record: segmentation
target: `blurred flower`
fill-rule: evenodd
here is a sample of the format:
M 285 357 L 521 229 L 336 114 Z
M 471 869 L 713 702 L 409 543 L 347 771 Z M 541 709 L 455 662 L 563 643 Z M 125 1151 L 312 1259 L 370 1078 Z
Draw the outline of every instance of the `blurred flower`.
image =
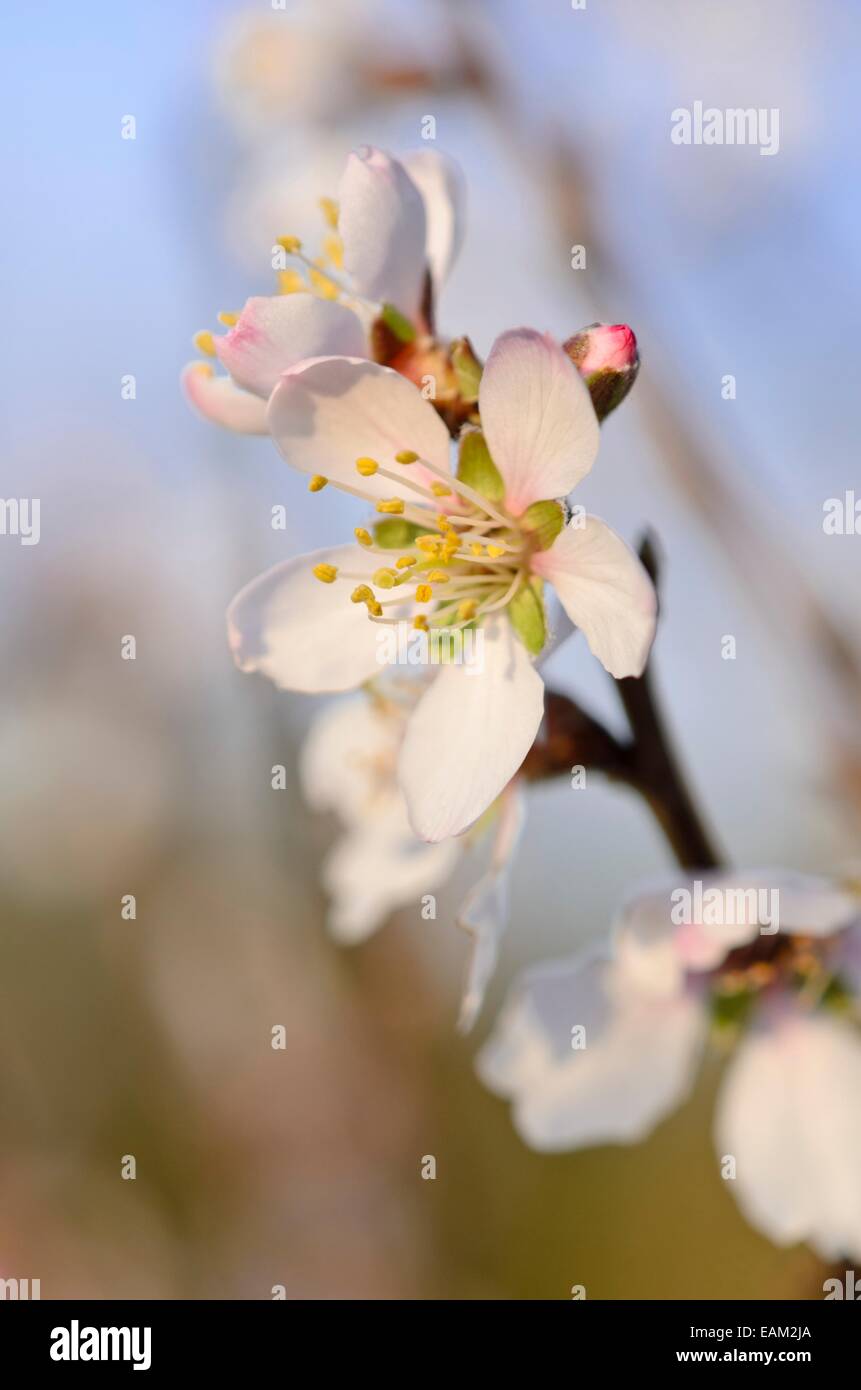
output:
M 266 404 L 282 374 L 303 360 L 326 356 L 369 357 L 389 363 L 416 381 L 432 370 L 441 378 L 452 371 L 435 347 L 433 328 L 435 298 L 459 250 L 463 232 L 464 190 L 458 169 L 444 156 L 428 149 L 398 160 L 377 149 L 365 147 L 349 156 L 337 201 L 321 199 L 329 230 L 321 258 L 307 258 L 298 237 L 281 237 L 278 257 L 298 259 L 308 278 L 294 268 L 281 271 L 281 295 L 249 298 L 240 314 L 222 314 L 229 331 L 215 337 L 206 329 L 195 340 L 207 357 L 217 357 L 229 375 L 216 377 L 210 362 L 200 360 L 185 367 L 182 380 L 190 402 L 209 420 L 242 433 L 266 433 Z M 346 284 L 339 278 L 342 267 L 348 278 Z
M 781 872 L 777 874 L 712 875 L 700 882 L 700 907 L 682 921 L 676 884 L 636 897 L 617 923 L 612 952 L 601 948 L 530 971 L 515 989 L 476 1064 L 488 1087 L 513 1101 L 515 1127 L 529 1145 L 548 1152 L 610 1142 L 637 1143 L 689 1093 L 711 1026 L 724 1044 L 742 1037 L 724 1080 L 717 1109 L 714 1135 L 723 1170 L 731 1158 L 739 1203 L 748 1220 L 781 1246 L 806 1239 L 827 1259 L 844 1253 L 861 1259 L 861 1190 L 857 1178 L 857 1156 L 861 1142 L 861 1049 L 855 996 L 861 983 L 861 909 L 857 896 L 828 881 Z M 780 926 L 763 909 L 762 893 L 778 894 Z
M 583 630 L 592 652 L 617 678 L 642 672 L 655 633 L 656 601 L 650 578 L 633 552 L 604 522 L 581 511 L 565 526 L 566 510 L 558 501 L 589 472 L 598 448 L 599 426 L 587 392 L 567 356 L 549 336 L 521 328 L 497 338 L 481 378 L 479 408 L 484 434 L 473 430 L 462 436 L 457 478 L 451 472 L 448 430 L 430 402 L 398 373 L 374 363 L 331 357 L 300 365 L 283 376 L 268 405 L 269 428 L 288 462 L 312 476 L 312 491 L 330 484 L 373 503 L 389 520 L 356 532 L 358 543 L 291 560 L 262 575 L 239 594 L 227 613 L 231 645 L 241 670 L 261 671 L 285 689 L 314 693 L 353 689 L 380 670 L 380 624 L 460 633 L 479 624 L 482 664 L 445 663 L 410 717 L 399 760 L 399 777 L 414 832 L 433 842 L 461 833 L 485 811 L 516 772 L 534 739 L 543 715 L 543 682 L 532 664 L 548 641 L 543 582 L 551 581 L 570 619 Z M 347 603 L 339 579 L 355 586 Z
M 508 922 L 508 873 L 523 822 L 523 797 L 514 784 L 506 788 L 469 838 L 429 843 L 418 840 L 410 826 L 396 774 L 398 757 L 409 714 L 424 687 L 421 681 L 404 680 L 328 705 L 312 724 L 302 755 L 301 774 L 306 799 L 315 810 L 335 813 L 343 827 L 342 833 L 324 864 L 323 883 L 332 901 L 327 923 L 334 938 L 342 944 L 360 943 L 383 925 L 391 913 L 438 889 L 455 871 L 468 851 L 495 826 L 488 869 L 472 887 L 458 912 L 458 923 L 473 937 L 460 1014 L 460 1027 L 465 1031 L 474 1023 L 496 963 L 499 940 Z

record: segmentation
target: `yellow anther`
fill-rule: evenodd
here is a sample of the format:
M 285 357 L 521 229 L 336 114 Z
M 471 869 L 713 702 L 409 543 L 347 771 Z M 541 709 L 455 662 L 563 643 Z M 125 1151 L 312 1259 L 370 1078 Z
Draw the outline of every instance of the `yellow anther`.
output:
M 367 457 L 359 457 L 356 461 L 355 467 L 362 476 L 369 477 L 374 475 L 379 469 L 379 465 L 374 459 Z
M 337 300 L 339 295 L 339 287 L 318 268 L 309 268 L 309 277 L 313 287 L 319 297 L 328 300 Z
M 398 498 L 391 498 L 393 499 L 382 500 L 377 503 L 376 508 L 377 512 L 384 514 L 401 515 L 404 510 L 404 503 L 402 499 Z
M 359 527 L 355 527 L 354 534 L 356 539 L 360 545 L 368 547 L 374 543 L 371 535 L 365 528 Z
M 428 583 L 444 584 L 450 582 L 450 576 L 445 570 L 433 570 L 427 575 Z
M 461 541 L 454 531 L 447 535 L 443 544 L 443 558 L 446 563 L 461 549 Z
M 395 456 L 396 462 L 405 465 L 412 464 L 418 460 L 419 455 L 413 451 L 409 450 L 404 450 L 399 452 Z
M 453 529 L 452 525 L 448 518 L 445 514 L 439 514 L 436 518 L 436 523 L 439 530 L 445 533 Z
M 193 343 L 197 350 L 209 357 L 215 357 L 216 353 L 213 335 L 210 330 L 201 330 L 194 335 Z
M 236 325 L 239 319 L 239 314 L 235 312 L 220 311 L 217 316 L 219 321 L 224 325 L 228 327 L 232 327 Z
M 426 554 L 436 557 L 440 551 L 440 542 L 438 538 L 428 535 L 423 535 L 416 538 L 415 543 L 416 547 Z
M 412 567 L 418 562 L 418 557 L 411 555 L 403 555 L 396 562 L 396 567 L 399 569 L 406 569 Z
M 448 486 L 440 482 L 433 482 L 431 485 L 431 491 L 438 497 L 450 496 L 452 491 Z
M 470 550 L 473 556 L 481 557 L 483 553 L 483 548 L 481 544 L 473 542 L 470 546 Z
M 296 236 L 288 236 L 277 237 L 277 244 L 283 248 L 289 254 L 295 254 L 302 250 L 302 243 L 300 238 Z
M 370 587 L 365 584 L 360 584 L 351 592 L 351 601 L 354 603 L 363 603 L 374 602 L 374 596 Z
M 332 265 L 339 269 L 343 267 L 344 256 L 343 245 L 340 237 L 336 235 L 332 235 L 325 238 L 323 244 L 323 248 L 325 256 Z
M 214 369 L 211 363 L 204 361 L 200 361 L 190 364 L 193 370 L 205 376 L 210 377 L 214 376 Z
M 424 583 L 417 586 L 415 597 L 417 602 L 424 603 L 430 601 L 432 597 L 432 589 L 429 584 Z
M 495 559 L 505 555 L 506 551 L 504 547 L 488 544 L 487 551 L 488 556 Z
M 327 486 L 328 480 L 324 475 L 313 475 L 309 481 L 308 488 L 310 492 L 315 493 L 320 491 Z
M 322 211 L 328 226 L 333 230 L 337 230 L 339 215 L 339 206 L 336 200 L 324 196 L 319 199 L 319 205 Z
M 329 584 L 335 581 L 337 577 L 338 571 L 336 566 L 326 563 L 320 563 L 313 568 L 313 574 L 319 581 Z
M 462 601 L 458 606 L 457 611 L 458 619 L 462 621 L 469 621 L 474 617 L 477 610 L 477 602 L 472 599 Z
M 373 599 L 367 602 L 367 606 L 369 614 L 374 617 L 381 617 L 383 612 L 381 604 Z
M 413 620 L 412 625 L 413 629 L 426 632 L 429 630 L 429 626 L 427 618 L 424 614 L 418 614 Z
M 387 568 L 381 568 L 374 573 L 373 578 L 373 582 L 378 588 L 389 589 L 393 588 L 398 578 L 394 570 Z
M 290 269 L 282 270 L 278 272 L 279 290 L 281 294 L 289 294 L 306 291 L 307 286 L 302 274 L 297 270 L 292 268 Z

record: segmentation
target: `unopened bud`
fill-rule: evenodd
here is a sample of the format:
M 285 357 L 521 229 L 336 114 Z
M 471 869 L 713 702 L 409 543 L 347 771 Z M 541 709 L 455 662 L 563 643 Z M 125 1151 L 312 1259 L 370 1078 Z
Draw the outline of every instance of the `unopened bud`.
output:
M 575 334 L 563 343 L 563 348 L 588 386 L 598 419 L 602 420 L 621 403 L 633 385 L 639 368 L 639 355 L 635 336 L 631 328 L 623 324 L 611 325 L 593 324 Z

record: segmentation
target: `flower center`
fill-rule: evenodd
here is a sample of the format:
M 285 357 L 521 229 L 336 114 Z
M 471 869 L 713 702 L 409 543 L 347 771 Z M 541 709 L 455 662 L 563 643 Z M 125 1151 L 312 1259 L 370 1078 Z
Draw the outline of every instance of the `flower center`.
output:
M 530 584 L 529 561 L 536 544 L 533 535 L 499 505 L 488 500 L 471 485 L 422 459 L 412 449 L 397 452 L 390 468 L 367 456 L 356 459 L 357 476 L 390 479 L 411 496 L 378 500 L 360 487 L 343 484 L 316 475 L 308 486 L 315 493 L 330 485 L 373 504 L 381 519 L 371 529 L 356 527 L 355 536 L 362 548 L 380 556 L 380 567 L 370 575 L 345 571 L 324 563 L 315 567 L 314 574 L 324 584 L 347 580 L 352 586 L 350 600 L 365 605 L 371 622 L 394 625 L 407 621 L 422 631 L 438 626 L 459 630 L 509 606 L 522 586 Z M 404 471 L 413 468 L 418 476 L 409 477 Z

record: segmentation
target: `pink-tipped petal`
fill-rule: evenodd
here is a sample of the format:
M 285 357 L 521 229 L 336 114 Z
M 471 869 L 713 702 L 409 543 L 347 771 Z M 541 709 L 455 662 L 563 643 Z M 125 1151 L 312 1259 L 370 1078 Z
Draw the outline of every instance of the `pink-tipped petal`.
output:
M 186 397 L 199 414 L 211 422 L 238 433 L 262 435 L 268 433 L 264 402 L 258 397 L 236 386 L 229 376 L 217 375 L 209 363 L 193 361 L 184 368 L 181 380 Z
M 335 354 L 362 356 L 366 350 L 365 332 L 356 314 L 342 304 L 306 293 L 251 298 L 246 303 L 235 326 L 226 334 L 215 338 L 215 348 L 221 362 L 237 383 L 262 398 L 267 399 L 284 371 L 305 359 Z
M 588 390 L 568 357 L 550 336 L 525 328 L 503 333 L 493 344 L 482 376 L 479 397 L 481 418 L 488 446 L 506 485 L 506 504 L 512 513 L 519 516 L 533 501 L 564 497 L 590 470 L 598 451 L 600 430 Z
M 339 189 L 340 216 L 339 228 L 344 248 L 344 264 L 359 293 L 372 299 L 392 304 L 409 318 L 415 319 L 420 309 L 426 274 L 426 220 L 424 203 L 419 191 L 399 162 L 378 149 L 365 147 L 350 155 Z

